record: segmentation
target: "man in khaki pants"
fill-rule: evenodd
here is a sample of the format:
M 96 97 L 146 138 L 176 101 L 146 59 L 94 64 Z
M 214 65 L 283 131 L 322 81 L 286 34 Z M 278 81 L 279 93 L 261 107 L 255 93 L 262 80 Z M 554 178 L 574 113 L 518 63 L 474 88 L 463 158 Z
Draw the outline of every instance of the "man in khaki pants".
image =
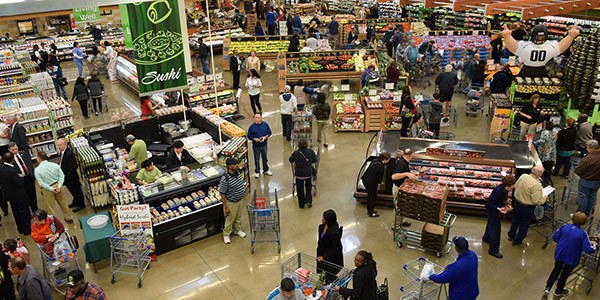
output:
M 68 223 L 73 223 L 73 215 L 71 210 L 68 205 L 67 198 L 67 193 L 63 187 L 64 179 L 64 174 L 59 165 L 48 161 L 48 157 L 46 153 L 42 151 L 39 151 L 36 158 L 39 165 L 35 170 L 35 176 L 38 183 L 41 188 L 41 192 L 49 211 L 55 216 L 55 213 L 53 207 L 55 201 L 59 205 L 64 215 L 64 220 Z
M 228 158 L 226 161 L 227 171 L 221 178 L 219 185 L 219 190 L 223 204 L 223 208 L 225 217 L 225 225 L 223 231 L 224 244 L 228 244 L 231 242 L 230 237 L 231 233 L 234 233 L 243 238 L 247 235 L 242 230 L 241 220 L 243 211 L 244 210 L 241 203 L 245 194 L 245 182 L 238 169 L 238 160 L 234 158 Z

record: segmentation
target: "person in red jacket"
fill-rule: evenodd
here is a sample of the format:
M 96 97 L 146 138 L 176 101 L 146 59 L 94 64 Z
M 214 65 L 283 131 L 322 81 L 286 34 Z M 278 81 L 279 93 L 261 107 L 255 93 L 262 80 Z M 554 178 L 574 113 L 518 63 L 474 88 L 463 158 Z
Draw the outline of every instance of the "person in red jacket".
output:
M 65 230 L 64 225 L 56 217 L 52 215 L 48 215 L 46 211 L 40 209 L 35 212 L 33 217 L 34 221 L 31 231 L 31 235 L 34 241 L 38 244 L 44 246 L 45 250 L 47 254 L 52 256 L 53 250 L 53 244 L 58 238 Z

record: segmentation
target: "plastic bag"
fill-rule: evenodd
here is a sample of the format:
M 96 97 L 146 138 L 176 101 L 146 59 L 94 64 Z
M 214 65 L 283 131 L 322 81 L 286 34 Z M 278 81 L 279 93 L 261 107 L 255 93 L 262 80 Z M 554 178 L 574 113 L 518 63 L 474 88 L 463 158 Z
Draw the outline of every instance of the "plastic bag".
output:
M 427 262 L 423 267 L 423 268 L 420 274 L 420 278 L 423 280 L 425 280 L 429 279 L 429 276 L 435 273 L 434 266 L 432 263 Z
M 64 256 L 68 257 L 68 255 L 72 250 L 72 249 L 68 241 L 66 236 L 62 235 L 54 242 L 54 258 L 59 258 Z
M 541 220 L 543 218 L 544 214 L 544 207 L 542 206 L 536 206 L 534 209 L 534 218 L 537 220 Z

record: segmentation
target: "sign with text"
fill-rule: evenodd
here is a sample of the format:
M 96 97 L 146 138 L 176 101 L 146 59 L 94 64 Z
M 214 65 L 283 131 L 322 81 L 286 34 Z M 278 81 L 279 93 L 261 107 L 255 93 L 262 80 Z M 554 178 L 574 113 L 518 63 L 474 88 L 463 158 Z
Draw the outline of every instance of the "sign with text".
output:
M 74 8 L 73 11 L 75 22 L 88 22 L 97 21 L 101 20 L 100 9 L 96 6 L 97 7 L 92 7 Z
M 152 1 L 127 4 L 127 14 L 132 35 L 136 66 L 139 82 L 140 96 L 150 95 L 160 91 L 164 92 L 183 89 L 187 88 L 186 49 L 189 53 L 189 46 L 187 42 L 187 27 L 186 31 L 186 39 L 182 34 L 182 25 L 180 21 L 180 0 L 156 0 Z
M 133 42 L 131 30 L 129 20 L 127 6 L 127 4 L 119 4 L 119 9 L 121 17 L 122 24 L 122 28 L 125 44 L 126 49 L 132 49 L 133 47 Z
M 130 205 L 117 205 L 116 207 L 119 224 L 119 229 L 122 230 L 124 234 L 138 233 L 143 228 L 145 232 L 151 236 L 153 236 L 150 208 L 148 204 L 140 205 L 132 204 Z

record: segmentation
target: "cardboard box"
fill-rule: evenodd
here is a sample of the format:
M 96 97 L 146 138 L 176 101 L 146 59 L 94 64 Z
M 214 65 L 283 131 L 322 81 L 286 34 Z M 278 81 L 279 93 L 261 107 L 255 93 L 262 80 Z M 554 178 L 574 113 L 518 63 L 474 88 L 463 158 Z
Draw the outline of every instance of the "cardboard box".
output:
M 425 223 L 422 229 L 421 246 L 425 248 L 437 250 L 441 251 L 443 250 L 448 239 L 449 233 L 449 228 L 442 226 L 434 224 L 429 223 Z

